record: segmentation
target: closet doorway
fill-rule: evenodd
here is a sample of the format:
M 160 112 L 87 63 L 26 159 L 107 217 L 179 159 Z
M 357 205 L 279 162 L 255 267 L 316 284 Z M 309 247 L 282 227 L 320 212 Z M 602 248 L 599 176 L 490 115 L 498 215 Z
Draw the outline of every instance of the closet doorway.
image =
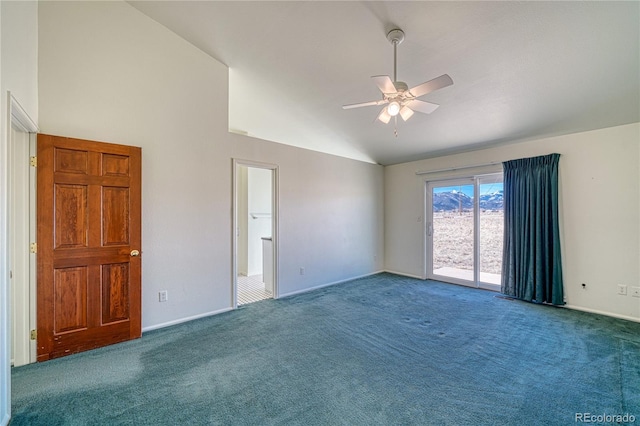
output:
M 246 304 L 277 297 L 277 195 L 277 167 L 273 165 L 238 160 L 234 160 L 234 274 L 232 298 L 234 308 Z

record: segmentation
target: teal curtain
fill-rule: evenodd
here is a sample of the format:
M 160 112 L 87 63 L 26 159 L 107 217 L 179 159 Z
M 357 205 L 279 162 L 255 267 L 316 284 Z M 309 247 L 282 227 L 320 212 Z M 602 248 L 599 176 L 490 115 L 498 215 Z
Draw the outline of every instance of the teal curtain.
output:
M 544 156 L 520 159 L 504 162 L 504 238 L 501 291 L 505 294 L 522 300 L 559 305 L 564 304 L 558 213 L 558 166 L 560 154 L 552 154 Z

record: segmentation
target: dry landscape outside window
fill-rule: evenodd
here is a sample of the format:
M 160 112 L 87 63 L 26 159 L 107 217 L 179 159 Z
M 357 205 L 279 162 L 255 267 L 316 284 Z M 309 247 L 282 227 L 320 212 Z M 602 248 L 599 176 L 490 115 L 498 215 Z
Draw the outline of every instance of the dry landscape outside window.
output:
M 473 212 L 452 212 L 434 212 L 433 216 L 434 238 L 434 249 L 433 270 L 448 267 L 467 270 L 473 270 Z M 481 212 L 480 221 L 480 271 L 496 274 L 501 274 L 501 265 L 503 238 L 503 210 Z

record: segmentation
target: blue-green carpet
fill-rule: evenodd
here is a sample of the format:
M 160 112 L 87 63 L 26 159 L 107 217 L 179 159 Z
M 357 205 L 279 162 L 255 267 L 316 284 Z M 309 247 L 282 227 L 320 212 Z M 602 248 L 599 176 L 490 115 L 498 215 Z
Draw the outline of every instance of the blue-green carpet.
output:
M 288 298 L 255 303 L 227 313 L 144 334 L 141 339 L 51 361 L 12 369 L 12 425 L 104 424 L 153 425 L 199 424 L 248 425 L 288 424 L 321 425 L 385 425 L 394 424 L 449 425 L 575 425 L 576 413 L 599 415 L 634 415 L 640 425 L 640 323 L 495 297 L 495 293 L 429 281 L 422 281 L 384 273 Z

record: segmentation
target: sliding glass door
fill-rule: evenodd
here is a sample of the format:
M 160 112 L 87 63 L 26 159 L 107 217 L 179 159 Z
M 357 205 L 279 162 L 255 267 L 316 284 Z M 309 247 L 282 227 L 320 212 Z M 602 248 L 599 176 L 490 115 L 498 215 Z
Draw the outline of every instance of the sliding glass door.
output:
M 474 281 L 474 220 L 475 188 L 472 180 L 462 179 L 459 180 L 430 184 L 431 218 L 428 223 L 428 237 L 430 237 L 431 269 L 432 277 L 448 281 L 465 284 Z
M 500 282 L 503 230 L 502 174 L 490 175 L 435 182 L 427 182 L 427 230 L 426 234 L 427 260 L 427 278 L 464 285 L 499 290 Z

